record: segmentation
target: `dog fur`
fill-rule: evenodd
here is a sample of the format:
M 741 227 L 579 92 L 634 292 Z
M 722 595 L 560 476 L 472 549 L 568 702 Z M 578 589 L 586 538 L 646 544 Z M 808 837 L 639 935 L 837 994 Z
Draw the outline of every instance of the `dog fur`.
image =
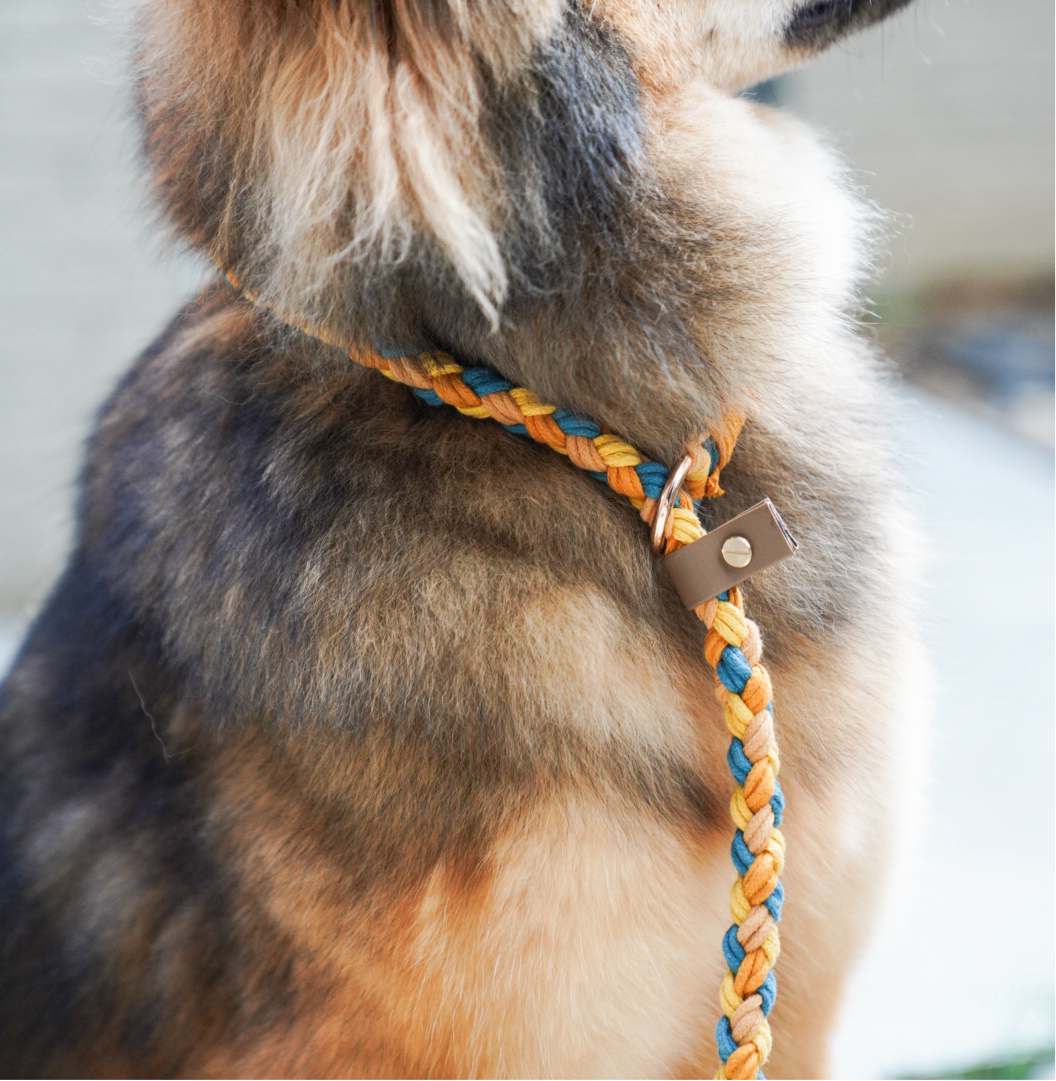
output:
M 259 306 L 219 280 L 192 302 L 138 361 L 101 412 L 83 471 L 74 553 L 0 692 L 3 849 L 0 1045 L 9 1076 L 710 1077 L 729 887 L 726 738 L 696 620 L 679 605 L 630 507 L 551 452 L 450 410 L 432 409 L 271 314 L 284 311 L 336 340 L 408 351 L 442 348 L 597 420 L 662 462 L 676 462 L 688 436 L 736 409 L 747 422 L 706 527 L 772 495 L 801 542 L 800 555 L 748 584 L 775 685 L 789 844 L 772 1077 L 821 1077 L 842 982 L 871 920 L 901 814 L 909 746 L 920 722 L 908 536 L 884 432 L 881 366 L 853 320 L 874 223 L 831 154 L 801 124 L 735 96 L 905 0 L 594 0 L 143 0 L 136 16 L 137 91 L 157 201 L 179 237 L 243 279 Z

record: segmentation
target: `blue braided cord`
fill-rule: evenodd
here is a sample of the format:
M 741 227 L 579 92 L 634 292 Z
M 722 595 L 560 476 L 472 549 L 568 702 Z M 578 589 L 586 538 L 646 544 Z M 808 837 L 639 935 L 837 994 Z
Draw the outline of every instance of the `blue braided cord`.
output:
M 590 419 L 574 413 L 564 408 L 558 408 L 552 413 L 551 417 L 563 433 L 568 436 L 579 436 L 594 440 L 603 433 L 600 426 Z
M 785 797 L 779 781 L 775 781 L 775 790 L 769 802 L 774 814 L 774 818 L 775 826 L 780 826 L 785 807 Z
M 775 886 L 774 890 L 764 903 L 775 922 L 780 920 L 783 901 L 784 899 L 784 888 L 782 883 L 778 882 Z
M 724 936 L 723 949 L 727 965 L 731 972 L 735 972 L 742 962 L 745 956 L 745 952 L 736 938 L 737 926 L 732 924 Z M 777 994 L 777 986 L 776 973 L 769 971 L 762 984 L 756 991 L 762 998 L 761 1008 L 765 1016 L 769 1015 L 776 1000 Z
M 736 938 L 738 929 L 737 925 L 731 925 L 725 933 L 722 946 L 725 959 L 730 972 L 736 972 L 745 958 L 745 951 Z
M 669 475 L 668 470 L 659 462 L 645 462 L 633 468 L 642 484 L 646 497 L 652 499 L 659 499 Z
M 423 401 L 432 406 L 441 406 L 445 404 L 436 392 L 431 389 L 412 387 L 413 393 Z
M 384 358 L 389 360 L 405 358 L 411 355 L 407 351 L 392 344 L 379 345 L 375 343 L 372 348 L 379 355 Z
M 468 386 L 479 396 L 509 390 L 512 386 L 494 371 L 484 368 L 464 369 L 461 375 Z M 594 422 L 565 410 L 559 409 L 552 415 L 558 422 L 560 428 L 567 435 L 582 435 L 593 439 L 601 434 L 601 428 Z M 411 387 L 412 391 L 423 401 L 432 406 L 442 406 L 447 405 L 433 389 Z M 506 430 L 518 436 L 529 437 L 529 432 L 523 423 L 502 425 Z M 588 471 L 590 476 L 603 483 L 608 483 L 607 471 Z M 664 479 L 654 498 L 658 497 L 668 474 L 663 470 Z M 658 463 L 643 463 L 643 465 L 655 465 Z M 404 356 L 402 352 L 395 356 Z M 643 479 L 643 488 L 647 487 Z
M 727 754 L 727 762 L 729 770 L 739 785 L 744 784 L 752 768 L 752 764 L 745 754 L 742 741 L 734 736 L 731 741 Z
M 741 693 L 753 673 L 741 649 L 728 645 L 723 651 L 716 669 L 721 682 L 727 691 Z M 478 397 L 509 391 L 513 386 L 490 368 L 471 368 L 462 370 L 461 378 Z M 601 435 L 601 428 L 590 419 L 561 408 L 550 414 L 561 431 L 567 436 L 579 436 L 593 439 Z M 670 474 L 661 463 L 646 462 L 634 467 L 646 497 L 657 500 L 660 496 Z M 738 784 L 744 783 L 752 767 L 744 751 L 742 740 L 733 738 L 727 754 L 727 763 Z M 737 939 L 738 925 L 731 925 L 724 936 L 723 949 L 728 968 L 736 972 L 745 958 L 745 951 Z M 737 829 L 731 847 L 731 857 L 740 875 L 745 875 L 755 860 L 744 839 L 743 832 Z M 725 1063 L 738 1046 L 733 1037 L 729 1019 L 723 1016 L 716 1025 L 716 1039 L 721 1060 Z M 777 995 L 776 975 L 770 971 L 759 989 L 764 1016 L 769 1015 Z M 783 886 L 779 881 L 765 904 L 775 922 L 780 919 L 784 893 Z M 785 805 L 783 792 L 777 782 L 770 804 L 774 814 L 775 825 L 779 826 Z M 434 407 L 446 404 L 433 389 L 411 388 L 421 400 Z M 719 465 L 720 453 L 715 440 L 709 436 L 704 444 L 710 459 L 709 473 L 713 473 Z M 403 357 L 405 352 L 376 347 L 376 351 L 388 360 Z M 507 430 L 519 436 L 529 436 L 525 424 L 502 425 Z M 599 482 L 608 483 L 607 471 L 588 471 Z M 717 595 L 718 600 L 729 601 L 729 591 Z M 756 1077 L 765 1080 L 761 1070 Z M 766 708 L 774 712 L 770 702 Z
M 466 368 L 461 373 L 461 377 L 468 386 L 480 397 L 490 394 L 505 392 L 512 389 L 513 385 L 504 379 L 496 371 L 485 368 Z
M 481 398 L 488 394 L 508 391 L 513 386 L 491 369 L 481 368 L 463 369 L 461 377 L 470 388 Z M 549 414 L 566 436 L 580 436 L 592 439 L 602 435 L 602 429 L 594 421 L 562 408 Z M 659 499 L 670 473 L 660 462 L 645 462 L 634 467 L 647 498 Z M 446 404 L 433 389 L 411 388 L 422 401 L 433 406 L 442 406 Z M 506 430 L 519 436 L 529 436 L 528 430 L 523 423 L 503 425 Z M 595 479 L 602 483 L 608 484 L 607 471 L 586 471 Z M 394 353 L 394 357 L 401 357 L 404 353 Z
M 714 472 L 719 465 L 720 457 L 720 452 L 714 437 L 708 436 L 704 442 L 703 446 L 709 452 L 710 462 L 709 474 Z
M 478 397 L 510 390 L 513 386 L 496 372 L 486 368 L 466 368 L 461 373 L 461 378 Z M 566 436 L 576 436 L 594 439 L 602 435 L 602 429 L 596 422 L 564 408 L 557 408 L 550 416 Z M 659 499 L 669 476 L 669 470 L 659 462 L 644 462 L 634 468 L 647 498 Z M 433 389 L 411 388 L 420 399 L 433 406 L 441 406 L 446 404 Z M 509 431 L 522 437 L 529 434 L 524 424 L 502 425 Z M 603 471 L 590 471 L 590 475 L 602 482 L 607 483 L 607 473 Z M 401 351 L 391 354 L 382 352 L 388 358 L 404 356 Z M 717 460 L 717 451 L 712 454 L 713 467 Z
M 747 758 L 741 740 L 734 737 L 731 741 L 727 754 L 727 763 L 731 773 L 739 784 L 743 785 L 753 765 Z M 774 826 L 780 826 L 785 808 L 785 797 L 779 781 L 775 781 L 775 790 L 769 802 L 774 815 Z
M 764 1016 L 768 1016 L 773 1006 L 777 996 L 777 981 L 775 973 L 771 968 L 761 986 L 757 989 L 757 993 L 762 997 L 762 1003 L 761 1008 Z
M 716 1026 L 716 1041 L 719 1055 L 721 1060 L 725 1064 L 738 1046 L 733 1037 L 730 1022 L 727 1017 L 722 1016 Z
M 731 846 L 731 858 L 741 876 L 745 875 L 754 861 L 754 857 L 747 845 L 742 831 L 738 829 L 735 833 Z
M 722 684 L 727 690 L 738 694 L 743 691 L 752 674 L 752 669 L 742 651 L 736 647 L 727 645 L 723 651 L 716 667 L 716 671 Z

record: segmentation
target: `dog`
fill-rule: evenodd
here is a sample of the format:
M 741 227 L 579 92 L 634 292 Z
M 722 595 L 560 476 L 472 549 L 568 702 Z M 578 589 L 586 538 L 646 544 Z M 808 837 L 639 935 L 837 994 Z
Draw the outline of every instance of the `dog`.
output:
M 770 1075 L 821 1078 L 844 980 L 870 924 L 899 833 L 920 714 L 911 535 L 882 422 L 884 365 L 854 325 L 878 216 L 855 195 L 840 163 L 806 127 L 739 94 L 901 7 L 907 0 L 474 0 L 142 0 L 135 16 L 134 82 L 153 193 L 174 234 L 222 270 L 142 355 L 103 408 L 87 451 L 70 562 L 29 632 L 2 690 L 2 1055 L 9 1077 L 711 1077 L 730 888 L 727 739 L 699 624 L 681 605 L 631 507 L 559 456 L 488 422 L 430 405 L 351 361 L 335 341 L 402 357 L 441 349 L 595 421 L 671 467 L 692 435 L 743 414 L 744 428 L 722 480 L 727 494 L 700 509 L 707 529 L 771 495 L 801 543 L 797 557 L 756 575 L 745 589 L 772 670 L 788 817 L 787 889 Z

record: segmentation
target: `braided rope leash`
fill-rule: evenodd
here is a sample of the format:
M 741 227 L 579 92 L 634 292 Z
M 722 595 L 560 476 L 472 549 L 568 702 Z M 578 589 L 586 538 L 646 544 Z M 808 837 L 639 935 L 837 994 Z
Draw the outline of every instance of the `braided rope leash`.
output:
M 726 760 L 737 784 L 729 807 L 737 831 L 730 851 L 738 876 L 730 896 L 733 921 L 722 944 L 728 968 L 719 994 L 723 1015 L 715 1031 L 722 1065 L 717 1078 L 756 1078 L 768 1057 L 772 1042 L 768 1018 L 777 994 L 773 968 L 779 952 L 778 928 L 783 891 L 778 879 L 784 863 L 784 839 L 778 828 L 785 803 L 777 778 L 779 763 L 773 723 L 771 680 L 761 663 L 762 645 L 758 627 L 746 616 L 741 592 L 736 586 L 694 609 L 707 629 L 704 653 L 717 674 L 717 692 L 732 739 Z M 513 386 L 491 369 L 463 367 L 444 354 L 425 354 L 414 360 L 354 350 L 349 357 L 411 387 L 422 400 L 433 405 L 449 404 L 467 416 L 495 419 L 511 431 L 547 445 L 631 501 L 645 522 L 652 525 L 669 469 L 647 459 L 619 437 L 604 432 L 594 421 L 540 401 L 530 390 Z M 705 536 L 693 499 L 720 495 L 719 474 L 731 455 L 741 422 L 737 418 L 721 432 L 696 441 L 686 449 L 691 462 L 664 532 L 664 551 L 671 553 Z
M 731 738 L 726 761 L 737 785 L 729 807 L 736 830 L 730 853 L 738 875 L 731 892 L 732 924 L 722 939 L 728 969 L 719 996 L 723 1014 L 715 1031 L 721 1066 L 716 1079 L 758 1078 L 773 1046 L 768 1019 L 778 992 L 773 968 L 779 952 L 778 928 L 784 891 L 778 879 L 784 864 L 785 842 L 779 829 L 785 802 L 777 777 L 779 762 L 773 722 L 771 681 L 761 662 L 762 644 L 758 627 L 747 617 L 740 588 L 734 586 L 693 608 L 707 630 L 703 654 L 716 672 L 716 691 Z M 421 400 L 433 406 L 450 405 L 469 417 L 494 419 L 511 432 L 545 444 L 629 500 L 649 526 L 663 514 L 659 546 L 669 555 L 706 537 L 693 502 L 723 494 L 718 477 L 731 456 L 742 422 L 731 416 L 721 430 L 691 441 L 669 513 L 663 506 L 672 470 L 641 455 L 635 448 L 587 418 L 541 401 L 528 389 L 513 385 L 492 369 L 461 366 L 445 353 L 426 353 L 414 358 L 355 348 L 346 349 L 350 359 L 412 389 Z M 324 333 L 280 316 L 284 321 L 329 344 L 347 348 Z M 227 273 L 232 285 L 242 288 L 233 274 Z

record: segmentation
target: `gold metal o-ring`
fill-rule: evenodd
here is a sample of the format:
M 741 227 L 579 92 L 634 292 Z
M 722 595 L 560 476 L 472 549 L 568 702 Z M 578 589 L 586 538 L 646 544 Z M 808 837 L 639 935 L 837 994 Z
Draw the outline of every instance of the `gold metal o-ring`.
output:
M 677 498 L 681 486 L 693 463 L 693 458 L 687 454 L 671 472 L 658 500 L 651 533 L 651 546 L 654 553 L 658 553 L 662 550 L 663 542 L 669 516 Z

